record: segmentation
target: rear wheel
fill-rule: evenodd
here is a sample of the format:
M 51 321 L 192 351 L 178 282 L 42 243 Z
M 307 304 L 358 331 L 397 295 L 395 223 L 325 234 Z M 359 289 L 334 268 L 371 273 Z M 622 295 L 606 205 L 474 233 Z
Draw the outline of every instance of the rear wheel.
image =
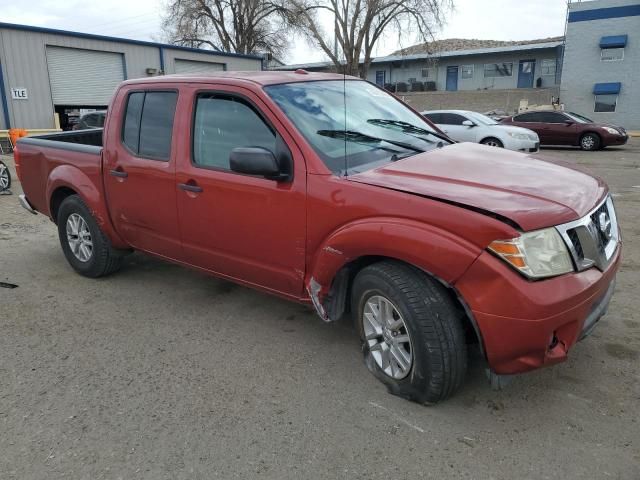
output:
M 502 148 L 504 147 L 503 143 L 498 139 L 493 137 L 488 137 L 490 138 L 483 139 L 480 143 L 485 145 Z
M 123 253 L 111 247 L 109 240 L 100 229 L 97 223 L 87 207 L 78 195 L 72 195 L 64 199 L 60 206 L 57 217 L 57 222 L 60 242 L 67 261 L 80 274 L 88 277 L 95 278 L 107 275 L 119 269 L 122 263 Z
M 361 336 L 367 366 L 377 378 L 385 384 L 391 393 L 421 403 L 436 403 L 452 395 L 462 383 L 467 368 L 467 356 L 465 338 L 462 323 L 463 313 L 451 298 L 445 288 L 432 278 L 416 268 L 395 261 L 384 261 L 364 268 L 355 278 L 352 293 L 352 312 L 355 312 L 357 327 Z
M 593 133 L 587 133 L 581 137 L 580 141 L 580 145 L 581 149 L 586 151 L 590 151 L 599 150 L 601 142 L 600 138 L 597 134 Z
M 8 167 L 0 160 L 0 191 L 7 190 L 11 187 L 11 176 Z

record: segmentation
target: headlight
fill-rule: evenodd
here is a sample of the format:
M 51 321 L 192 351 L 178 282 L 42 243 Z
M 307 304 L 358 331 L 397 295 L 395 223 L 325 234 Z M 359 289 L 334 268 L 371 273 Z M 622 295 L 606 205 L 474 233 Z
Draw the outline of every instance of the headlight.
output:
M 571 272 L 574 270 L 568 250 L 561 237 L 554 227 L 541 230 L 523 233 L 520 237 L 507 240 L 498 240 L 491 243 L 488 248 L 494 253 L 514 268 L 526 276 L 535 279 L 555 276 Z
M 529 139 L 529 135 L 525 133 L 508 132 L 508 135 L 513 138 L 521 140 L 527 140 Z
M 613 128 L 609 127 L 603 127 L 604 130 L 611 134 L 616 135 L 620 135 L 620 132 L 617 130 Z
M 528 136 L 530 140 L 537 142 L 539 141 L 539 139 L 538 135 L 534 133 L 535 134 L 529 134 Z

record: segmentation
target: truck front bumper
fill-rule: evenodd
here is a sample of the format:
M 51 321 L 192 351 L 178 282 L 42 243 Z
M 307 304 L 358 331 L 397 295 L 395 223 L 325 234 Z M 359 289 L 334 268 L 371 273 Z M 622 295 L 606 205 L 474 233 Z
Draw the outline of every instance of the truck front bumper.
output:
M 469 306 L 476 323 L 490 368 L 497 374 L 516 374 L 564 361 L 573 345 L 591 333 L 600 319 L 606 312 L 615 287 L 615 276 L 619 267 L 621 255 L 619 246 L 605 271 L 594 268 L 541 281 L 528 281 L 489 253 L 483 253 L 456 284 L 457 289 Z

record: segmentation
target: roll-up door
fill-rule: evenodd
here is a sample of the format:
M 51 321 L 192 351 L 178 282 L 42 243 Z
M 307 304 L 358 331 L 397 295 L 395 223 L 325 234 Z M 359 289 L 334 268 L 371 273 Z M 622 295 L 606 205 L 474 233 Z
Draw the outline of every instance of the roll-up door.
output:
M 124 81 L 124 58 L 122 54 L 118 53 L 51 46 L 47 46 L 46 53 L 53 100 L 54 105 L 107 105 L 120 82 Z
M 215 73 L 224 70 L 224 64 L 218 63 L 176 59 L 175 62 L 175 73 L 180 74 L 205 73 Z

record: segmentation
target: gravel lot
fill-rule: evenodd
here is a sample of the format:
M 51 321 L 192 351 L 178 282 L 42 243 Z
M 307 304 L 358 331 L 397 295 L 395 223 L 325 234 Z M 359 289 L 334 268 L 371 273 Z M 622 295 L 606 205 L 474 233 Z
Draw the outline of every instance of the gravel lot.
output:
M 74 273 L 63 258 L 54 225 L 41 215 L 31 216 L 18 205 L 16 196 L 0 196 L 0 281 L 20 285 L 14 289 L 0 288 L 0 479 L 75 479 L 346 478 L 350 479 L 405 478 L 551 479 L 562 478 L 640 478 L 640 168 L 640 137 L 626 147 L 591 153 L 568 149 L 546 149 L 540 155 L 584 165 L 605 179 L 614 193 L 625 242 L 624 260 L 610 312 L 591 337 L 575 347 L 567 363 L 518 377 L 504 392 L 491 391 L 478 360 L 472 363 L 465 386 L 453 399 L 435 407 L 424 407 L 390 395 L 364 366 L 356 334 L 349 323 L 322 324 L 309 309 L 138 254 L 132 255 L 121 272 L 106 279 L 88 280 Z M 21 193 L 17 181 L 12 191 Z

